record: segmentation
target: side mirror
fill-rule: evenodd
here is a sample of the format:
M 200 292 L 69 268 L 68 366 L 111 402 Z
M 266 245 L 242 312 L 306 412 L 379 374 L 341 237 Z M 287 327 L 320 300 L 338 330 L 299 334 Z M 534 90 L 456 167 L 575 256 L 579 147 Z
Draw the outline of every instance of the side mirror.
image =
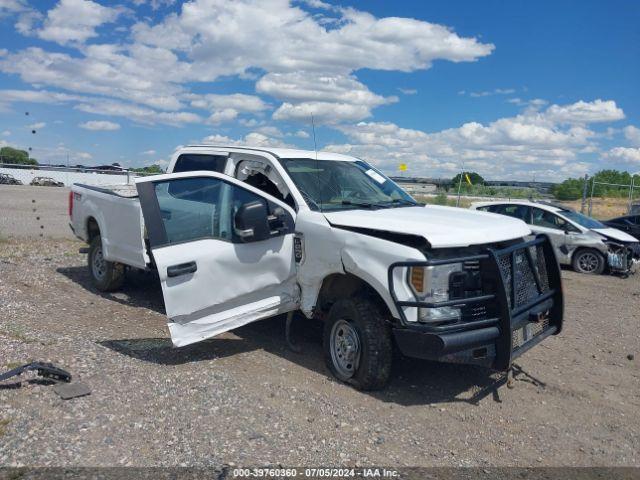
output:
M 234 231 L 243 242 L 250 242 L 263 240 L 269 238 L 271 234 L 268 218 L 268 210 L 265 201 L 254 201 L 245 204 L 240 207 L 235 215 L 234 222 Z

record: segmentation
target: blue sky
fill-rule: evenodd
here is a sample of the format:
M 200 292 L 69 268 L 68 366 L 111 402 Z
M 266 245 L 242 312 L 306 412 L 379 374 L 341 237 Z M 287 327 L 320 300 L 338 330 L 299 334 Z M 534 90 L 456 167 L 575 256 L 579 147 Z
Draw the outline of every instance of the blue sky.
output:
M 640 6 L 639 2 L 549 1 L 350 2 L 263 0 L 195 0 L 183 3 L 169 0 L 124 0 L 117 2 L 81 0 L 0 0 L 0 144 L 32 149 L 32 155 L 43 162 L 64 163 L 68 154 L 72 163 L 97 164 L 117 162 L 129 166 L 167 162 L 176 146 L 197 142 L 283 146 L 313 148 L 309 115 L 316 117 L 319 147 L 362 157 L 393 175 L 401 162 L 409 165 L 409 175 L 450 177 L 464 165 L 488 178 L 542 179 L 557 180 L 609 167 L 640 172 Z

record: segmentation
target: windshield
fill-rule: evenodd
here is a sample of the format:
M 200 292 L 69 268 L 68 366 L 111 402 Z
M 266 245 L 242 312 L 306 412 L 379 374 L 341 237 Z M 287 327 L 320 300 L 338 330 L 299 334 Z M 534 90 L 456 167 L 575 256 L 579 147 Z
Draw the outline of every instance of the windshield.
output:
M 563 216 L 576 223 L 586 228 L 590 229 L 594 229 L 607 228 L 604 224 L 592 218 L 577 212 L 573 211 L 563 211 L 560 212 Z
M 337 210 L 353 208 L 389 208 L 399 206 L 407 206 L 420 205 L 415 200 L 380 172 L 363 161 L 345 161 L 302 159 L 286 159 L 283 163 L 293 181 L 296 185 L 309 205 L 311 209 L 323 211 Z

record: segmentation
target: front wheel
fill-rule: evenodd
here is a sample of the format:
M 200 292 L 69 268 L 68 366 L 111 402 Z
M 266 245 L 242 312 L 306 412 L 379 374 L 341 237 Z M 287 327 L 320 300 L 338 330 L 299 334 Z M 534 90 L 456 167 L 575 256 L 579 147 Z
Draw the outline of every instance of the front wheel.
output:
M 574 255 L 572 262 L 574 270 L 579 273 L 600 275 L 604 270 L 605 266 L 605 259 L 601 253 L 592 249 L 582 249 L 577 252 Z
M 103 254 L 102 243 L 100 235 L 96 235 L 92 240 L 90 244 L 88 256 L 88 266 L 93 285 L 99 290 L 106 292 L 117 290 L 123 284 L 125 277 L 125 272 L 124 265 L 116 262 L 111 262 L 104 259 Z
M 335 377 L 361 390 L 375 390 L 383 388 L 389 382 L 392 360 L 392 347 L 391 332 L 379 307 L 373 302 L 365 298 L 341 299 L 333 305 L 324 326 L 323 345 L 325 360 L 329 369 Z

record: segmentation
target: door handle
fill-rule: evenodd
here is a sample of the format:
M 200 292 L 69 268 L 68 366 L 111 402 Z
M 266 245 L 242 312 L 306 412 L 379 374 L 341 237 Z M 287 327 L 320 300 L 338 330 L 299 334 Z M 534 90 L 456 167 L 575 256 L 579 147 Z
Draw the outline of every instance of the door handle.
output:
M 169 266 L 167 269 L 167 277 L 174 277 L 196 272 L 197 270 L 197 265 L 195 261 L 185 263 L 176 265 Z

